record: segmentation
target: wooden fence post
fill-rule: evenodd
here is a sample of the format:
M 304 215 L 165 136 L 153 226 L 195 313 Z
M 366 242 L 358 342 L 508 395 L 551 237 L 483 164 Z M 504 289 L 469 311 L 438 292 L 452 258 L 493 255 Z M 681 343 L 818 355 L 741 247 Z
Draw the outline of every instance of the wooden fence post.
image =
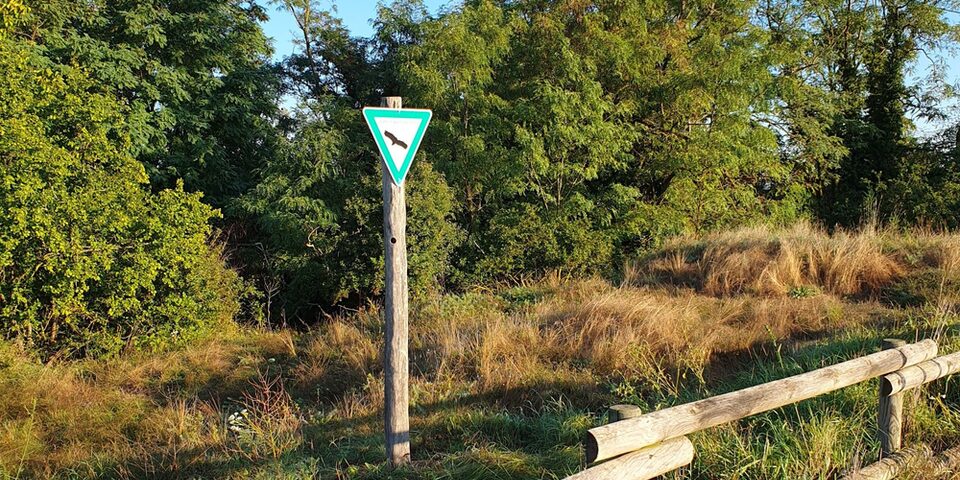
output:
M 626 419 L 640 416 L 642 412 L 638 406 L 625 404 L 618 404 L 609 408 L 608 413 L 608 422 L 611 423 Z
M 879 439 L 881 443 L 881 456 L 886 457 L 901 449 L 902 439 L 903 392 L 892 395 L 886 395 L 881 382 L 879 395 L 878 418 Z M 908 343 L 903 340 L 893 339 L 883 339 L 881 348 L 886 349 L 900 348 Z
M 588 431 L 584 443 L 587 463 L 602 461 L 671 439 L 811 398 L 843 388 L 923 362 L 936 357 L 937 343 L 930 339 L 894 349 L 885 350 L 802 374 L 654 412 L 593 428 Z
M 385 164 L 381 164 L 382 170 L 382 184 L 385 255 L 385 291 L 384 404 L 384 414 L 386 453 L 391 465 L 396 466 L 408 463 L 410 459 L 409 407 L 408 372 L 408 301 L 407 278 L 405 187 L 395 183 Z M 381 99 L 381 107 L 400 109 L 402 105 L 402 97 L 385 97 Z
M 596 466 L 565 478 L 565 480 L 647 480 L 667 473 L 690 464 L 694 458 L 695 452 L 692 442 L 686 437 L 681 437 L 667 440 L 659 444 L 628 453 Z M 619 404 L 608 408 L 608 424 L 639 416 L 643 413 L 637 405 Z

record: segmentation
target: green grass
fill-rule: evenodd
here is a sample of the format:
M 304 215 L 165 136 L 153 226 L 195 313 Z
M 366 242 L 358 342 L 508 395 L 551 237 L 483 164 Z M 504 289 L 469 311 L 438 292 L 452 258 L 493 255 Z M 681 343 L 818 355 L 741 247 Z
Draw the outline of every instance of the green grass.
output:
M 381 322 L 376 307 L 329 320 L 311 330 L 271 332 L 237 328 L 171 352 L 131 354 L 112 359 L 41 364 L 16 344 L 0 344 L 0 478 L 221 478 L 518 479 L 560 478 L 585 468 L 580 442 L 588 428 L 604 423 L 608 405 L 630 402 L 651 411 L 801 373 L 876 351 L 884 337 L 938 339 L 942 354 L 960 350 L 952 273 L 925 259 L 916 269 L 901 259 L 902 271 L 875 295 L 837 295 L 814 283 L 795 289 L 715 295 L 699 289 L 689 267 L 673 264 L 684 277 L 673 282 L 659 268 L 655 280 L 615 287 L 602 280 L 545 280 L 537 284 L 437 298 L 413 305 L 411 321 L 411 419 L 413 463 L 397 470 L 383 463 L 382 422 Z M 872 381 L 692 435 L 697 454 L 693 464 L 667 477 L 681 479 L 829 479 L 878 458 L 876 435 L 877 380 Z M 942 379 L 906 396 L 905 445 L 925 443 L 939 451 L 960 444 L 960 396 L 954 379 Z M 740 262 L 737 271 L 759 271 Z M 731 278 L 715 268 L 707 273 Z
M 140 367 L 142 359 L 125 360 L 122 367 L 97 363 L 55 367 L 87 373 L 83 383 L 96 390 L 96 404 L 84 406 L 85 411 L 44 411 L 45 394 L 37 391 L 35 400 L 21 399 L 21 409 L 13 408 L 6 397 L 2 433 L 5 478 L 178 478 L 197 476 L 208 478 L 396 478 L 505 479 L 559 478 L 584 468 L 579 442 L 586 430 L 603 422 L 605 405 L 623 402 L 634 403 L 649 411 L 788 376 L 873 352 L 883 337 L 916 338 L 939 332 L 942 352 L 960 349 L 955 330 L 928 321 L 921 310 L 880 328 L 866 327 L 845 330 L 814 340 L 771 342 L 706 365 L 711 381 L 702 382 L 694 376 L 676 373 L 677 392 L 651 385 L 645 378 L 586 376 L 587 384 L 539 383 L 514 391 L 477 393 L 475 382 L 449 379 L 417 380 L 413 387 L 413 466 L 395 471 L 384 466 L 380 420 L 376 407 L 362 403 L 383 387 L 375 374 L 348 390 L 357 404 L 348 417 L 349 395 L 329 404 L 306 395 L 290 398 L 292 408 L 301 419 L 295 431 L 296 441 L 285 443 L 275 455 L 266 446 L 270 431 L 241 442 L 208 438 L 231 435 L 215 425 L 245 402 L 236 392 L 257 388 L 229 378 L 230 372 L 189 372 L 175 361 L 148 376 L 140 394 L 121 393 L 124 383 L 110 385 L 109 371 Z M 873 381 L 693 435 L 697 459 L 673 478 L 745 478 L 794 479 L 834 478 L 850 466 L 873 461 L 879 448 L 874 435 L 877 382 Z M 908 399 L 905 443 L 929 442 L 937 449 L 945 449 L 960 440 L 960 399 L 952 380 L 938 381 Z M 273 371 L 292 383 L 285 373 L 300 365 L 297 356 L 279 360 L 275 334 L 239 330 L 227 343 L 238 342 L 229 368 L 248 372 Z M 5 386 L 17 381 L 27 384 L 45 368 L 8 356 L 2 369 Z M 111 446 L 101 451 L 68 454 L 71 444 L 44 444 L 50 437 L 36 432 L 67 432 L 72 442 Z M 41 458 L 53 449 L 56 466 Z M 93 434 L 69 435 L 76 428 Z M 182 360 L 188 353 L 167 354 Z M 124 445 L 112 445 L 115 435 Z

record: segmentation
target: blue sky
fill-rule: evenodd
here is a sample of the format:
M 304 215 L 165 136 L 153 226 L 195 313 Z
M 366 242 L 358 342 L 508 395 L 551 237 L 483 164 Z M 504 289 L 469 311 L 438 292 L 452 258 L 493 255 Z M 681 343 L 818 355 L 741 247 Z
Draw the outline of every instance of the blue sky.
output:
M 335 2 L 328 0 L 322 2 L 327 7 L 335 3 L 336 11 L 335 15 L 342 19 L 352 35 L 362 37 L 369 36 L 372 32 L 371 19 L 376 16 L 378 0 L 342 0 Z M 278 60 L 294 52 L 293 39 L 297 26 L 292 16 L 286 11 L 278 8 L 278 5 L 273 4 L 266 7 L 271 19 L 263 25 L 266 34 L 274 40 L 274 57 Z M 452 0 L 426 0 L 425 3 L 432 13 L 436 13 L 440 7 L 447 5 Z

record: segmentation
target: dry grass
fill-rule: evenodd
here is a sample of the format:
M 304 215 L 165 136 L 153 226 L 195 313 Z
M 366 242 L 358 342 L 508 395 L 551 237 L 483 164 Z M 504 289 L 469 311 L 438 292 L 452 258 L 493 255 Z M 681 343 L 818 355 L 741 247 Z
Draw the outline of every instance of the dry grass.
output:
M 82 378 L 82 371 L 74 369 L 64 370 L 59 368 L 40 365 L 29 360 L 25 353 L 8 345 L 0 354 L 0 365 L 8 365 L 0 379 L 0 392 L 11 392 L 0 397 L 0 418 L 5 419 L 0 426 L 0 471 L 16 471 L 39 472 L 44 476 L 53 474 L 59 467 L 96 456 L 100 445 L 109 445 L 122 436 L 125 427 L 137 421 L 143 410 L 138 398 L 118 388 L 103 390 Z
M 376 337 L 363 331 L 355 324 L 344 318 L 332 319 L 324 328 L 302 335 L 299 341 L 301 354 L 291 372 L 293 388 L 300 396 L 317 400 L 329 400 L 364 383 L 367 374 L 379 370 L 379 351 Z
M 863 324 L 890 312 L 878 303 L 849 304 L 834 295 L 822 294 L 805 298 L 757 296 L 719 297 L 700 295 L 688 290 L 616 287 L 599 280 L 584 280 L 543 287 L 552 293 L 532 306 L 516 311 L 501 304 L 500 314 L 477 321 L 470 313 L 444 316 L 444 321 L 413 329 L 413 344 L 423 346 L 418 352 L 415 369 L 426 378 L 453 378 L 472 380 L 480 392 L 497 392 L 499 400 L 513 405 L 518 400 L 529 401 L 529 395 L 512 399 L 510 394 L 578 381 L 595 385 L 597 377 L 622 376 L 675 384 L 677 376 L 690 372 L 700 377 L 709 362 L 719 354 L 739 353 L 757 345 L 792 337 L 803 337 Z
M 285 389 L 281 377 L 269 378 L 262 374 L 251 382 L 252 388 L 245 392 L 235 412 L 227 418 L 227 425 L 226 446 L 230 454 L 255 462 L 265 459 L 279 459 L 284 453 L 297 449 L 302 442 L 302 428 L 305 422 L 299 409 Z
M 261 422 L 261 400 L 281 398 L 263 393 L 263 386 L 249 382 L 290 353 L 290 333 L 249 333 L 230 332 L 226 340 L 213 340 L 202 342 L 182 351 L 158 355 L 139 355 L 112 361 L 95 361 L 42 365 L 32 360 L 27 353 L 10 345 L 2 345 L 0 352 L 0 391 L 17 393 L 0 395 L 0 476 L 49 478 L 71 472 L 76 476 L 91 478 L 116 475 L 141 477 L 193 468 L 229 450 L 231 436 L 226 428 L 227 408 L 219 402 L 234 395 L 240 406 L 254 412 L 253 418 L 263 433 L 283 425 Z
M 442 412 L 462 404 L 480 404 L 493 409 L 540 411 L 558 403 L 599 408 L 620 397 L 610 386 L 622 382 L 644 395 L 655 392 L 676 398 L 689 388 L 708 384 L 711 364 L 756 351 L 757 347 L 900 319 L 904 312 L 890 298 L 934 300 L 948 313 L 957 295 L 953 281 L 960 277 L 960 237 L 923 232 L 897 236 L 887 232 L 841 232 L 830 235 L 807 224 L 784 230 L 754 228 L 712 235 L 702 239 L 680 239 L 633 265 L 619 288 L 601 279 L 566 280 L 556 277 L 494 292 L 484 291 L 440 298 L 414 309 L 411 320 L 411 400 L 425 423 L 414 427 L 450 432 L 452 422 L 474 420 Z M 351 446 L 352 438 L 376 438 L 383 401 L 380 353 L 382 331 L 379 309 L 371 306 L 359 312 L 332 318 L 308 332 L 235 330 L 175 352 L 135 355 L 112 360 L 40 365 L 12 345 L 0 345 L 0 391 L 18 393 L 0 395 L 0 476 L 46 478 L 58 476 L 94 477 L 219 476 L 216 469 L 233 463 L 257 464 L 281 462 L 292 452 L 325 456 L 339 474 L 341 452 L 356 448 L 356 459 L 379 458 L 378 444 Z M 811 448 L 805 472 L 815 476 L 838 469 L 833 423 L 806 430 Z M 523 436 L 523 429 L 496 416 L 489 428 Z M 493 443 L 477 441 L 476 452 L 490 453 Z M 440 449 L 443 441 L 424 440 Z
M 831 295 L 804 299 L 743 297 L 733 299 L 673 294 L 665 292 L 621 288 L 611 290 L 587 301 L 553 313 L 555 319 L 549 328 L 559 334 L 553 338 L 557 351 L 577 352 L 579 356 L 590 359 L 595 370 L 607 374 L 615 372 L 634 372 L 641 360 L 637 354 L 651 353 L 674 364 L 701 371 L 713 354 L 742 351 L 758 343 L 862 323 L 868 317 L 864 311 L 849 311 L 844 316 L 842 303 Z
M 704 294 L 718 296 L 731 296 L 747 293 L 772 296 L 785 295 L 804 287 L 814 287 L 826 292 L 842 296 L 875 295 L 884 287 L 901 278 L 912 269 L 927 267 L 937 268 L 950 275 L 956 275 L 960 266 L 960 237 L 930 232 L 917 232 L 907 235 L 869 229 L 856 232 L 839 231 L 831 234 L 809 224 L 802 223 L 789 228 L 778 230 L 767 227 L 753 227 L 714 234 L 702 239 L 677 239 L 660 251 L 628 266 L 625 277 L 629 285 L 670 285 L 691 287 Z

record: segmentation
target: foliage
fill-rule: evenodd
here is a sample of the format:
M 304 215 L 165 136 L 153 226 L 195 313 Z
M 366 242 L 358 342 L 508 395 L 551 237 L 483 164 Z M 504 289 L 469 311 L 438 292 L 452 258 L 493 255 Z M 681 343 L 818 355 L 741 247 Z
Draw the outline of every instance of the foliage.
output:
M 229 320 L 236 311 L 237 277 L 220 262 L 218 250 L 207 246 L 212 231 L 209 222 L 217 213 L 200 202 L 200 194 L 185 193 L 181 185 L 152 194 L 144 190 L 147 179 L 143 166 L 130 155 L 132 140 L 125 107 L 109 95 L 98 93 L 97 81 L 78 68 L 51 62 L 36 43 L 16 39 L 5 31 L 0 34 L 0 73 L 6 81 L 0 92 L 0 318 L 0 335 L 37 347 L 44 353 L 87 354 L 114 353 L 125 347 L 157 346 L 193 337 L 213 324 Z
M 316 308 L 347 300 L 354 302 L 380 294 L 383 286 L 382 192 L 380 162 L 357 106 L 374 99 L 371 78 L 384 79 L 391 76 L 395 45 L 405 42 L 404 26 L 411 21 L 396 11 L 378 22 L 378 40 L 353 39 L 339 22 L 311 2 L 284 2 L 302 24 L 303 50 L 285 61 L 288 86 L 305 97 L 298 109 L 292 140 L 283 142 L 281 154 L 267 160 L 259 171 L 261 181 L 235 204 L 237 210 L 254 221 L 260 242 L 259 251 L 248 252 L 252 275 L 271 291 L 276 289 L 283 314 L 309 318 Z M 420 153 L 407 180 L 407 235 L 411 293 L 416 297 L 439 290 L 450 269 L 452 249 L 462 238 L 451 216 L 456 204 L 444 177 L 432 168 L 432 155 Z
M 329 304 L 350 297 L 367 297 L 381 292 L 383 262 L 381 181 L 378 154 L 372 151 L 365 125 L 361 125 L 360 112 L 354 109 L 337 109 L 334 117 L 304 122 L 295 139 L 285 150 L 286 154 L 267 164 L 262 171 L 263 180 L 251 194 L 241 199 L 240 207 L 253 216 L 266 241 L 266 258 L 271 262 L 260 274 L 265 282 L 279 281 L 283 284 L 281 304 L 289 315 L 305 315 L 311 303 Z M 460 234 L 449 218 L 453 206 L 452 193 L 442 177 L 433 170 L 429 162 L 421 156 L 413 166 L 407 184 L 407 235 L 411 293 L 417 296 L 435 290 L 447 272 L 451 250 Z
M 952 229 L 960 227 L 960 217 L 956 216 L 960 208 L 960 165 L 956 140 L 957 128 L 950 128 L 931 138 L 905 149 L 899 162 L 897 175 L 877 190 L 884 200 L 884 212 L 889 218 L 907 223 L 917 223 Z
M 752 2 L 734 2 L 694 4 L 599 2 L 592 6 L 560 2 L 543 9 L 540 2 L 503 2 L 477 1 L 427 24 L 423 41 L 404 52 L 403 72 L 415 99 L 437 111 L 429 147 L 440 154 L 438 165 L 459 195 L 459 221 L 468 231 L 466 270 L 483 278 L 550 269 L 579 271 L 606 270 L 623 251 L 655 244 L 669 234 L 704 231 L 794 209 L 778 197 L 798 183 L 778 156 L 776 135 L 758 121 L 771 111 L 775 81 L 762 31 L 750 23 Z
M 304 169 L 316 172 L 294 192 L 278 188 L 299 168 L 286 165 L 298 152 L 268 162 L 263 183 L 242 203 L 267 235 L 264 250 L 289 297 L 320 304 L 378 290 L 377 175 L 371 156 L 358 153 L 369 141 L 354 109 L 379 102 L 380 95 L 403 95 L 407 105 L 433 109 L 434 118 L 419 160 L 441 176 L 440 197 L 452 191 L 453 201 L 436 200 L 440 209 L 428 224 L 410 226 L 410 233 L 452 232 L 437 244 L 455 248 L 452 253 L 431 257 L 421 278 L 448 278 L 459 287 L 553 270 L 575 273 L 609 272 L 636 251 L 655 246 L 672 234 L 705 232 L 762 220 L 783 224 L 817 211 L 831 222 L 862 216 L 867 198 L 882 198 L 888 205 L 885 219 L 900 213 L 910 221 L 947 220 L 954 182 L 941 148 L 919 149 L 908 137 L 902 110 L 907 95 L 924 93 L 905 87 L 905 68 L 921 46 L 948 46 L 955 30 L 942 16 L 946 4 L 933 0 L 875 8 L 866 3 L 731 0 L 723 2 L 561 2 L 472 0 L 431 17 L 419 0 L 402 0 L 380 7 L 372 37 L 356 39 L 321 1 L 285 0 L 276 2 L 296 18 L 302 32 L 298 51 L 283 62 L 287 84 L 301 102 L 291 149 L 308 152 Z M 356 241 L 342 242 L 343 232 L 362 232 Z M 919 22 L 901 39 L 899 24 Z M 341 192 L 364 192 L 347 200 Z M 323 137 L 323 152 L 312 144 Z M 341 207 L 354 206 L 352 217 Z
M 913 84 L 908 77 L 921 54 L 956 47 L 960 29 L 948 15 L 955 0 L 818 1 L 697 0 L 667 1 L 468 0 L 431 14 L 421 0 L 397 0 L 379 6 L 369 38 L 353 36 L 330 3 L 322 0 L 273 0 L 266 5 L 246 0 L 53 0 L 29 5 L 7 0 L 2 9 L 4 27 L 52 68 L 82 71 L 85 82 L 70 89 L 117 102 L 107 122 L 125 125 L 123 135 L 110 134 L 111 148 L 140 160 L 162 206 L 139 201 L 144 211 L 158 212 L 197 198 L 225 210 L 224 220 L 198 209 L 154 228 L 206 229 L 211 220 L 225 227 L 234 265 L 257 286 L 267 314 L 310 321 L 334 304 L 358 305 L 377 298 L 383 285 L 379 161 L 358 111 L 388 95 L 404 96 L 405 105 L 435 110 L 433 122 L 408 183 L 410 285 L 415 296 L 557 271 L 566 274 L 613 274 L 629 259 L 677 234 L 702 234 L 734 226 L 787 223 L 816 214 L 829 225 L 854 225 L 871 212 L 883 223 L 957 225 L 958 187 L 956 129 L 932 139 L 916 139 L 909 118 L 944 119 L 939 104 L 953 94 L 937 65 Z M 294 17 L 299 29 L 295 52 L 273 65 L 269 43 L 258 23 L 266 19 L 267 5 Z M 143 181 L 142 172 L 129 167 L 118 184 Z M 77 278 L 101 278 L 91 264 Z M 50 127 L 50 135 L 75 135 L 59 125 Z
M 370 38 L 354 37 L 325 0 L 272 0 L 299 23 L 297 51 L 276 65 L 261 26 L 267 11 L 253 0 L 0 0 L 0 276 L 0 476 L 95 478 L 300 478 L 324 476 L 376 478 L 539 478 L 565 476 L 581 468 L 580 439 L 614 400 L 636 402 L 646 411 L 792 374 L 874 350 L 877 338 L 939 336 L 944 350 L 956 349 L 960 240 L 952 234 L 879 228 L 829 231 L 806 222 L 785 230 L 769 226 L 816 214 L 828 227 L 853 225 L 874 212 L 881 224 L 960 226 L 960 126 L 918 139 L 910 119 L 945 120 L 940 107 L 953 94 L 939 65 L 911 80 L 919 57 L 957 47 L 956 0 L 465 0 L 432 15 L 421 0 L 381 3 Z M 382 400 L 380 295 L 383 264 L 380 162 L 359 111 L 388 95 L 402 96 L 407 107 L 433 108 L 434 121 L 407 182 L 410 288 L 417 298 L 411 310 L 411 399 L 417 463 L 391 470 L 382 463 Z M 696 435 L 699 455 L 685 475 L 704 479 L 724 472 L 752 478 L 832 478 L 877 452 L 870 421 L 875 392 L 863 385 Z M 310 322 L 336 304 L 362 305 L 356 313 L 327 316 L 306 332 L 256 331 L 232 325 L 243 283 L 211 243 L 214 222 L 227 226 L 231 261 L 256 285 L 270 315 Z M 907 439 L 954 445 L 960 436 L 956 393 L 937 383 L 909 409 Z M 188 340 L 220 326 L 224 334 L 165 352 L 136 352 Z M 623 282 L 567 277 L 610 273 L 620 265 Z M 491 293 L 471 286 L 509 284 Z
M 269 62 L 270 46 L 258 23 L 266 19 L 263 9 L 252 2 L 229 0 L 133 0 L 77 2 L 73 0 L 37 1 L 17 33 L 41 45 L 44 56 L 56 63 L 75 65 L 88 71 L 98 91 L 113 95 L 125 106 L 132 154 L 144 163 L 155 188 L 172 187 L 181 179 L 188 191 L 204 191 L 206 200 L 219 207 L 248 189 L 254 180 L 254 169 L 273 154 L 277 133 L 270 121 L 276 116 L 279 87 L 278 76 Z
M 917 168 L 917 141 L 910 136 L 911 117 L 925 119 L 943 119 L 938 103 L 951 92 L 942 75 L 942 65 L 933 64 L 927 78 L 909 87 L 906 76 L 911 65 L 921 54 L 930 57 L 928 52 L 953 48 L 960 37 L 960 25 L 952 24 L 946 14 L 954 6 L 950 0 L 885 1 L 878 2 L 830 2 L 814 5 L 814 10 L 805 12 L 808 18 L 816 18 L 812 32 L 817 39 L 813 48 L 818 59 L 811 63 L 831 92 L 835 92 L 836 118 L 832 123 L 834 134 L 842 140 L 849 153 L 842 158 L 836 173 L 836 182 L 828 186 L 818 200 L 820 216 L 829 224 L 855 225 L 874 213 L 879 214 L 879 220 L 886 221 L 906 212 L 900 209 L 901 202 L 912 202 L 908 192 L 899 187 L 889 190 L 892 183 L 937 182 L 937 171 L 923 172 Z M 905 219 L 910 223 L 923 222 L 925 217 L 909 216 Z M 936 162 L 949 161 L 942 157 Z

